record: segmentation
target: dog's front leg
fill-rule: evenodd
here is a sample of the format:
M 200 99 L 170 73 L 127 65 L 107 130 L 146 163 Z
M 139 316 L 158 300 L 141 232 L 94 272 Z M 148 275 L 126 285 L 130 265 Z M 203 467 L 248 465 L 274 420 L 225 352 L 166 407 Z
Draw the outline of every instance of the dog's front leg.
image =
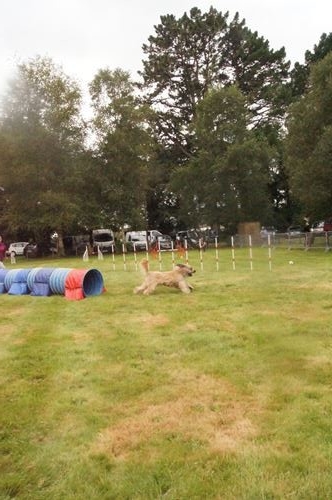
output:
M 184 281 L 185 280 L 179 282 L 179 289 L 184 293 L 189 294 L 191 291 L 191 287 L 186 283 L 188 282 Z
M 144 292 L 145 288 L 146 290 L 146 286 L 143 282 L 143 284 L 134 288 L 134 293 L 137 294 Z

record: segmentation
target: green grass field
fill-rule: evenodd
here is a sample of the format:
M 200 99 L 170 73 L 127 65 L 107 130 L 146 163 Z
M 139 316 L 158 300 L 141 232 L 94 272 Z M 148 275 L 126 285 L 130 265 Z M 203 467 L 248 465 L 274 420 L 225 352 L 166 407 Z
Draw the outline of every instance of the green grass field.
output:
M 217 263 L 215 250 L 208 250 L 201 261 L 198 252 L 189 253 L 189 261 L 198 270 L 190 280 L 195 292 L 187 296 L 174 289 L 160 288 L 151 296 L 136 296 L 131 291 L 142 279 L 131 254 L 124 264 L 122 256 L 84 262 L 80 259 L 18 261 L 15 267 L 46 266 L 97 268 L 103 273 L 106 290 L 102 295 L 79 301 L 68 301 L 62 296 L 41 297 L 0 295 L 1 451 L 0 498 L 76 500 L 105 499 L 332 499 L 332 390 L 332 252 L 274 249 L 269 260 L 267 248 L 258 248 L 250 255 L 248 249 L 236 249 L 234 262 L 229 249 L 219 250 Z M 171 256 L 163 254 L 162 269 L 171 268 Z M 152 269 L 160 268 L 157 260 L 151 262 Z

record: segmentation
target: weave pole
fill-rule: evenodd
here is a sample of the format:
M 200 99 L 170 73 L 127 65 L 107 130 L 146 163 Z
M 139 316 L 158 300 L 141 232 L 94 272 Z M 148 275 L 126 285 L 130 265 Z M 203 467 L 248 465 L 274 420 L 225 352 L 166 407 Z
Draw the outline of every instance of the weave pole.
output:
M 134 257 L 135 268 L 136 272 L 138 270 L 137 255 L 136 247 L 136 243 L 134 241 L 133 245 Z
M 158 238 L 157 240 L 157 243 L 158 255 L 159 269 L 161 272 L 162 268 L 162 262 L 161 253 L 160 242 Z
M 189 261 L 188 252 L 188 248 L 187 239 L 185 239 L 184 241 L 185 253 L 185 257 L 186 263 L 188 266 Z
M 249 256 L 250 266 L 250 270 L 253 271 L 253 261 L 252 244 L 252 238 L 250 234 L 249 237 Z
M 171 245 L 171 253 L 172 265 L 173 270 L 175 266 L 174 248 L 174 244 L 172 240 Z
M 111 246 L 112 258 L 112 263 L 113 271 L 115 271 L 115 249 L 114 245 Z
M 219 261 L 218 244 L 218 239 L 216 236 L 215 241 L 215 254 L 216 266 L 216 270 L 219 271 Z
M 87 262 L 88 260 L 89 262 L 89 258 L 88 247 L 87 245 L 86 248 L 84 252 L 82 257 L 83 261 Z
M 234 272 L 236 268 L 235 263 L 235 253 L 234 238 L 235 237 L 231 236 L 231 244 L 232 260 L 232 265 Z
M 125 245 L 126 244 L 122 243 L 122 247 L 123 261 L 123 267 L 125 271 L 127 270 L 126 261 L 126 254 Z
M 272 268 L 272 261 L 271 244 L 271 236 L 272 235 L 268 234 L 268 255 L 269 269 L 271 272 Z
M 200 268 L 202 272 L 204 267 L 203 264 L 203 252 L 202 248 L 199 249 L 200 259 Z
M 100 249 L 99 244 L 97 247 L 97 252 L 98 260 L 103 260 L 104 258 L 102 251 Z

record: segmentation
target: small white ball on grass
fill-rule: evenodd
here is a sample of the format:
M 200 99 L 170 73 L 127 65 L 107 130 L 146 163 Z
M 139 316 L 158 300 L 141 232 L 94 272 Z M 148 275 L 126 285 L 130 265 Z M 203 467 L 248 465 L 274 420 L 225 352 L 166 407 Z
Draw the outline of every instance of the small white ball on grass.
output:
M 291 259 L 289 262 L 290 265 L 293 265 L 294 263 Z

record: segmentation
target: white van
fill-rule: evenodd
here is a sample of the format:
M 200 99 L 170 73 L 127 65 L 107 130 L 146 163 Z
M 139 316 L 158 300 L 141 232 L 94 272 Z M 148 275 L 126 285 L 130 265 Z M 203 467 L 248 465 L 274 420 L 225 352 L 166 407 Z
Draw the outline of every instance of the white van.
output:
M 96 230 L 92 230 L 92 243 L 94 251 L 98 251 L 97 250 L 99 246 L 100 251 L 104 253 L 110 253 L 112 252 L 112 248 L 115 244 L 113 231 L 109 229 L 94 229 Z

